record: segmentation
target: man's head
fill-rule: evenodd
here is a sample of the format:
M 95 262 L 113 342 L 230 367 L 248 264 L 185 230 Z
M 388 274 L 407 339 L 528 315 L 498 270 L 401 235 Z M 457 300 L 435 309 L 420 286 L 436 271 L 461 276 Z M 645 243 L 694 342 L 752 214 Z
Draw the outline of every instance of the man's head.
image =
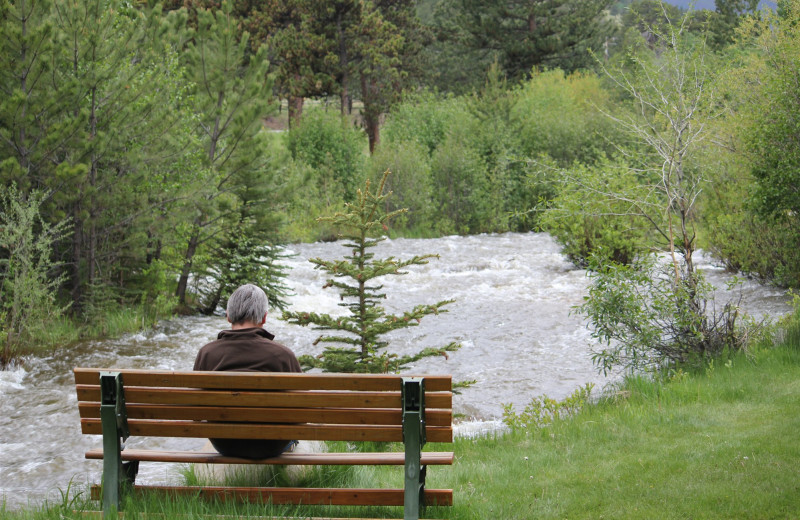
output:
M 227 307 L 227 319 L 233 325 L 259 326 L 264 324 L 268 308 L 268 301 L 267 296 L 261 288 L 251 284 L 247 284 L 240 287 L 233 292 L 228 300 Z

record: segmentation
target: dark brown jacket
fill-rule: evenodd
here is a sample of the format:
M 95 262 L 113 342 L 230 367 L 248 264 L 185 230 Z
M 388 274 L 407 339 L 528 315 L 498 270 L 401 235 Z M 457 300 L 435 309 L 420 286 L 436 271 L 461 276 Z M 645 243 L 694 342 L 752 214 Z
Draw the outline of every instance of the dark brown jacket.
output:
M 302 372 L 299 363 L 293 352 L 285 346 L 273 341 L 274 335 L 259 327 L 223 331 L 218 334 L 218 339 L 201 348 L 195 360 L 194 371 L 248 371 L 271 372 Z
M 198 353 L 194 366 L 194 371 L 247 371 L 270 372 L 301 372 L 301 368 L 295 355 L 290 349 L 273 341 L 274 336 L 260 327 L 223 331 L 218 334 L 218 339 L 202 347 Z M 278 455 L 288 447 L 289 441 L 285 440 L 253 439 L 209 439 L 217 451 L 223 455 L 256 459 L 266 458 Z

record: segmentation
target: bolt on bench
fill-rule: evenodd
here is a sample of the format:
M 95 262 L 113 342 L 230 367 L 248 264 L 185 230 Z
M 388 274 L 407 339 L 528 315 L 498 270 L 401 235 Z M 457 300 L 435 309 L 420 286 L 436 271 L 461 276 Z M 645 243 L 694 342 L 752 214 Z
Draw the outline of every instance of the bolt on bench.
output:
M 207 498 L 261 501 L 275 504 L 404 506 L 404 518 L 417 520 L 424 505 L 452 505 L 452 489 L 425 489 L 426 469 L 429 465 L 452 465 L 453 452 L 421 452 L 425 442 L 452 443 L 452 382 L 450 376 L 427 376 L 405 377 L 398 375 L 268 373 L 236 372 L 186 372 L 74 368 L 82 434 L 103 435 L 103 448 L 87 451 L 86 459 L 103 459 L 103 487 L 92 486 L 92 499 L 103 501 L 104 516 L 119 508 L 120 490 L 131 485 L 135 490 L 152 489 Z M 405 489 L 357 489 L 345 488 L 134 486 L 139 462 L 155 462 L 292 465 L 396 465 L 405 467 Z M 223 456 L 215 452 L 171 451 L 124 449 L 122 442 L 133 436 L 342 441 L 403 442 L 405 452 L 286 453 L 274 458 L 255 460 Z

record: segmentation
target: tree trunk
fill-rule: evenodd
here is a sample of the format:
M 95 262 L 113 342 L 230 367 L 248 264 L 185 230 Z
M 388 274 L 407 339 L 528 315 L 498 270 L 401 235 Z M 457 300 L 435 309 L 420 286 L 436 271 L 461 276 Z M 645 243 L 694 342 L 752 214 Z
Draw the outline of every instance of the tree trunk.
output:
M 349 80 L 347 47 L 344 32 L 342 17 L 340 13 L 336 21 L 338 40 L 338 49 L 339 67 L 341 72 L 340 79 L 340 112 L 342 116 L 348 115 L 351 106 L 348 86 Z
M 83 224 L 79 217 L 80 213 L 80 202 L 77 202 L 73 212 L 73 219 L 72 250 L 72 257 L 71 261 L 72 265 L 71 271 L 70 282 L 71 288 L 70 295 L 72 302 L 72 311 L 78 313 L 81 311 L 83 296 L 81 288 L 81 267 L 80 269 L 82 254 L 83 230 Z
M 380 112 L 377 111 L 371 98 L 371 93 L 374 88 L 369 79 L 364 76 L 361 77 L 362 95 L 362 99 L 364 103 L 363 118 L 363 122 L 368 138 L 370 155 L 373 154 L 380 140 Z
M 290 129 L 295 128 L 300 124 L 304 103 L 304 97 L 289 96 L 287 100 L 288 108 L 288 123 Z
M 366 131 L 368 136 L 369 150 L 370 155 L 374 154 L 376 148 L 380 141 L 380 116 L 365 116 L 364 121 Z
M 340 112 L 342 116 L 348 116 L 352 111 L 352 102 L 347 84 L 349 80 L 346 73 L 342 73 L 342 80 L 340 96 L 340 105 L 341 107 Z
M 209 300 L 201 311 L 205 315 L 209 315 L 209 316 L 213 314 L 221 299 L 221 295 L 223 291 L 227 284 L 225 281 L 220 281 L 217 289 L 213 295 Z
M 154 238 L 153 232 L 149 231 L 147 232 L 148 240 L 146 259 L 146 265 L 151 265 L 154 260 L 159 260 L 161 255 L 162 243 L 161 239 L 155 239 L 155 243 L 153 242 Z
M 196 221 L 195 226 L 191 235 L 188 243 L 183 265 L 176 290 L 176 295 L 178 298 L 179 304 L 184 305 L 186 304 L 186 292 L 188 284 L 188 278 L 191 272 L 193 257 L 196 252 L 199 242 L 200 231 Z

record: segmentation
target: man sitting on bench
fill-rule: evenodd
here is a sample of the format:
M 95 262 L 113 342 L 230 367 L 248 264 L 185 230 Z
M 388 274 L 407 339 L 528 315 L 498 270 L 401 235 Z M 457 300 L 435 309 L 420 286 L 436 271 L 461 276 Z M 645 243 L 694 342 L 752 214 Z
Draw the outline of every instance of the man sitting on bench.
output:
M 247 284 L 238 288 L 230 297 L 227 304 L 227 319 L 231 324 L 231 329 L 221 331 L 218 335 L 218 339 L 202 347 L 198 353 L 194 366 L 194 371 L 248 371 L 271 372 L 302 372 L 301 367 L 294 353 L 285 346 L 273 341 L 274 336 L 261 327 L 265 324 L 268 307 L 268 300 L 264 291 L 255 285 Z M 249 439 L 209 439 L 216 450 L 223 455 L 254 459 L 267 458 L 277 456 L 291 448 L 296 441 Z

